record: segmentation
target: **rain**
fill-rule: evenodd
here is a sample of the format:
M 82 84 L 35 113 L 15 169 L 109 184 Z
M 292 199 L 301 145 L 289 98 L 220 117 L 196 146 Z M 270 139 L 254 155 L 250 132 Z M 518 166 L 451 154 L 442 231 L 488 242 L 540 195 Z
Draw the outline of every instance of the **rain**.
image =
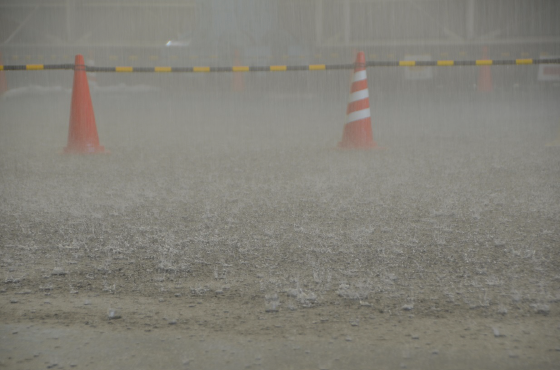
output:
M 560 1 L 550 0 L 97 0 L 0 0 L 0 365 L 5 368 L 240 369 L 555 369 L 560 359 Z

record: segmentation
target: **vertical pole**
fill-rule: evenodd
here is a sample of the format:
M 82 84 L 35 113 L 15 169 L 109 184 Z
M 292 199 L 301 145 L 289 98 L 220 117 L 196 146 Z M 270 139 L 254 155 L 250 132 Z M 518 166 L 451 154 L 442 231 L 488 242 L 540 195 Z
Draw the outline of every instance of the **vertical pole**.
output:
M 75 19 L 75 1 L 73 0 L 66 0 L 65 2 L 66 28 L 66 40 L 70 43 L 73 39 Z
M 323 24 L 323 0 L 315 0 L 315 24 L 316 42 L 316 46 L 321 46 L 322 42 Z
M 467 40 L 471 40 L 475 38 L 475 8 L 476 10 L 475 1 L 477 0 L 468 0 L 467 4 L 466 15 L 466 38 Z
M 350 12 L 350 0 L 346 0 L 343 4 L 343 11 L 344 39 L 344 43 L 346 47 L 350 44 L 351 34 Z

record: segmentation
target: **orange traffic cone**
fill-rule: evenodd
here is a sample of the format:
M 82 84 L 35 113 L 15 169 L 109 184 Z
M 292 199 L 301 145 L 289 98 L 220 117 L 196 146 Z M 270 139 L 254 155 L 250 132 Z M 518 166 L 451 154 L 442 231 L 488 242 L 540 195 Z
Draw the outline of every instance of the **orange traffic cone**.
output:
M 6 91 L 7 93 L 8 89 L 7 82 L 4 70 L 3 71 L 3 67 L 1 71 L 0 69 L 0 96 L 2 96 Z M 4 66 L 1 51 L 0 53 L 0 65 Z
M 356 59 L 351 89 L 348 101 L 346 123 L 344 127 L 342 139 L 337 146 L 344 149 L 369 149 L 378 148 L 373 138 L 371 122 L 371 116 L 369 100 L 369 92 L 367 83 L 366 64 L 364 52 L 359 52 Z
M 100 145 L 96 125 L 83 56 L 76 54 L 75 61 L 73 87 L 69 127 L 68 142 L 67 146 L 64 150 L 65 153 L 77 153 L 81 154 L 98 153 L 105 153 L 104 147 Z
M 477 87 L 478 92 L 493 92 L 493 85 L 491 73 L 491 69 L 490 65 L 480 65 Z M 483 58 L 485 61 L 488 57 L 487 54 L 488 52 L 488 48 L 484 46 L 483 51 Z

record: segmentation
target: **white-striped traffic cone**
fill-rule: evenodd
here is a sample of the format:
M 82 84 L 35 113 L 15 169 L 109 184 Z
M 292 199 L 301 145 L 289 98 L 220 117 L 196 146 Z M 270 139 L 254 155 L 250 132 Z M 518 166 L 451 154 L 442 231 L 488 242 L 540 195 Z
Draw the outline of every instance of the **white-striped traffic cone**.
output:
M 346 123 L 344 127 L 342 139 L 337 146 L 344 149 L 373 149 L 378 147 L 373 138 L 371 122 L 371 116 L 369 100 L 369 94 L 367 82 L 366 64 L 364 52 L 359 52 L 356 59 L 354 71 L 354 75 L 348 102 Z

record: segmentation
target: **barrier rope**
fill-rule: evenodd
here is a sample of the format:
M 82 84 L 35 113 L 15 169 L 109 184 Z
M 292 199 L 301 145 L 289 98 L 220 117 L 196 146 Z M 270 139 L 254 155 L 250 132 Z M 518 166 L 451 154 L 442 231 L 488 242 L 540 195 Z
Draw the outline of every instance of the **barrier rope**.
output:
M 297 65 L 292 66 L 284 65 L 256 66 L 211 67 L 207 66 L 195 67 L 136 67 L 128 66 L 106 67 L 84 66 L 87 73 L 88 72 L 181 72 L 186 73 L 231 72 L 265 72 L 298 71 L 337 70 L 346 70 L 355 68 L 356 64 L 352 63 L 350 64 L 335 64 L 329 65 L 325 64 Z M 550 64 L 560 64 L 560 58 L 551 58 L 547 59 L 517 59 L 495 60 L 486 59 L 476 60 L 460 60 L 456 61 L 452 60 L 416 61 L 370 61 L 365 63 L 365 67 L 438 67 L 461 66 L 486 66 L 509 65 L 527 65 Z M 76 66 L 73 64 L 29 64 L 25 65 L 0 65 L 0 70 L 8 71 L 35 70 L 73 70 Z

